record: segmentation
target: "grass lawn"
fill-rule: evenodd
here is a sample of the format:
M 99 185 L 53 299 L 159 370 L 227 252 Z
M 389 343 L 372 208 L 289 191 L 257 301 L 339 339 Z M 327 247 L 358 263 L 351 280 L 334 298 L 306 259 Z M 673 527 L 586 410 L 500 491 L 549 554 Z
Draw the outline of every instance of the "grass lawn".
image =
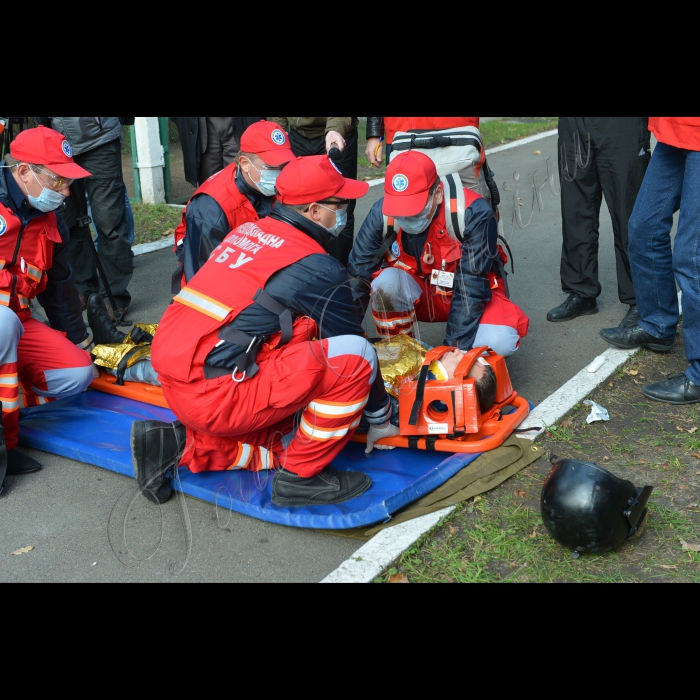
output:
M 154 205 L 132 203 L 135 222 L 135 238 L 134 245 L 157 241 L 174 233 L 175 228 L 179 225 L 182 217 L 182 210 L 162 204 Z
M 583 556 L 578 560 L 550 538 L 540 518 L 540 492 L 552 465 L 544 458 L 491 493 L 464 504 L 444 523 L 403 556 L 399 564 L 380 580 L 421 583 L 429 582 L 700 582 L 700 553 L 684 550 L 684 542 L 696 547 L 700 541 L 700 405 L 673 406 L 645 400 L 640 391 L 641 385 L 663 380 L 667 375 L 684 371 L 687 366 L 680 334 L 675 350 L 665 356 L 643 350 L 590 397 L 607 408 L 612 421 L 588 425 L 586 421 L 590 408 L 581 404 L 540 439 L 548 453 L 595 462 L 639 486 L 652 485 L 656 488 L 650 500 L 651 517 L 643 535 L 608 554 Z

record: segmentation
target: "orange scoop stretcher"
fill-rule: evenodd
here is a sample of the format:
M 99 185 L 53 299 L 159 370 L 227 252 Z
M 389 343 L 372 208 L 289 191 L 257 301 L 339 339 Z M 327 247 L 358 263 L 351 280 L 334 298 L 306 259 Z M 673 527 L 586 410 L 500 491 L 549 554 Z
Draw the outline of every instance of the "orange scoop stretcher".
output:
M 101 370 L 100 378 L 93 381 L 90 388 L 97 391 L 130 399 L 155 406 L 168 409 L 169 407 L 166 401 L 161 387 L 151 385 L 132 382 L 126 382 L 122 387 L 117 384 L 117 378 Z
M 400 436 L 381 440 L 377 443 L 396 447 L 455 453 L 483 453 L 500 447 L 530 414 L 530 404 L 513 390 L 505 359 L 486 347 L 476 348 L 466 354 L 455 371 L 455 378 L 447 381 L 428 380 L 430 364 L 456 348 L 438 347 L 428 353 L 419 376 L 414 379 L 404 379 L 399 389 Z M 483 416 L 480 411 L 475 380 L 467 376 L 481 356 L 493 368 L 497 379 L 497 396 L 495 405 Z M 366 443 L 366 435 L 355 435 L 352 441 Z

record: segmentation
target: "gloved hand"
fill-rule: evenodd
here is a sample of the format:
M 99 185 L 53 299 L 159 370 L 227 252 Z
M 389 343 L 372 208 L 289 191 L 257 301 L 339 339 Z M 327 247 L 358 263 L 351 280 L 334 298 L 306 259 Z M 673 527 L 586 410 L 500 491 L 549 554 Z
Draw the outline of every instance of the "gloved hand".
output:
M 382 425 L 371 425 L 367 437 L 367 445 L 366 454 L 370 454 L 375 448 L 375 442 L 384 438 L 396 437 L 400 434 L 400 430 L 389 421 Z M 392 450 L 396 447 L 385 445 L 376 445 L 376 449 L 381 450 Z

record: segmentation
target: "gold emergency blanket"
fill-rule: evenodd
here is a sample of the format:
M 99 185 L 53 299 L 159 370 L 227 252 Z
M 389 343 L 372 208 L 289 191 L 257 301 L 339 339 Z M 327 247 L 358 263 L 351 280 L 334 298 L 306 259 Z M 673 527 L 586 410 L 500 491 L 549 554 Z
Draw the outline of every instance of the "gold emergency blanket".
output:
M 427 352 L 419 342 L 406 335 L 399 335 L 394 337 L 380 341 L 374 345 L 377 352 L 381 371 L 387 391 L 397 399 L 399 395 L 399 387 L 403 379 L 413 377 L 420 372 Z
M 151 357 L 151 350 L 152 346 L 150 342 L 146 342 L 136 343 L 132 338 L 137 328 L 153 337 L 158 329 L 158 324 L 136 324 L 122 344 L 109 345 L 98 345 L 91 352 L 94 358 L 95 364 L 112 370 L 117 371 L 121 362 L 125 356 L 136 348 L 141 348 L 134 352 L 127 362 L 127 368 L 130 368 L 143 359 Z

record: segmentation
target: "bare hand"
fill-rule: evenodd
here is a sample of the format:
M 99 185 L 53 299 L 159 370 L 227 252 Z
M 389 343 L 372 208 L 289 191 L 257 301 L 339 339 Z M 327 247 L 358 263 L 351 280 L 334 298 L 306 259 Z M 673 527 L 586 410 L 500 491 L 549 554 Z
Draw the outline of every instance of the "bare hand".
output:
M 369 138 L 365 153 L 371 165 L 380 168 L 383 162 L 383 144 L 381 143 L 379 138 Z
M 333 147 L 337 147 L 340 152 L 344 150 L 346 146 L 346 142 L 344 138 L 337 132 L 333 131 L 329 131 L 326 137 L 326 141 L 327 153 L 329 153 Z

